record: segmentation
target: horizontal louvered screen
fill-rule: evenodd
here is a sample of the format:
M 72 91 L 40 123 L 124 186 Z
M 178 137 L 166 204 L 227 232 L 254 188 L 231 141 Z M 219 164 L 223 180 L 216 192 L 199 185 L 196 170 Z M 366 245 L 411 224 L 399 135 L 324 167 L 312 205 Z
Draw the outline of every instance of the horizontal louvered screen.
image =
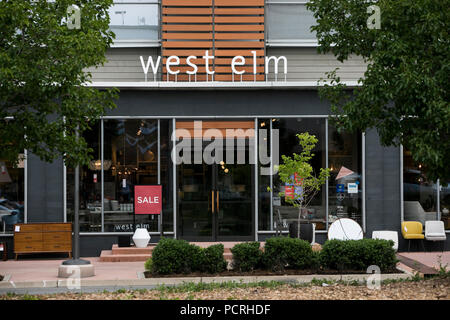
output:
M 191 81 L 206 81 L 206 72 L 204 60 L 202 58 L 206 50 L 213 56 L 213 13 L 212 0 L 162 0 L 162 32 L 163 80 L 166 81 L 168 76 L 170 81 L 189 81 L 189 75 L 185 72 L 194 70 L 188 65 L 186 59 L 190 55 L 196 56 L 200 59 L 194 59 L 190 61 L 198 66 L 198 71 L 196 75 L 191 75 Z M 174 71 L 181 71 L 176 75 L 169 75 L 166 65 L 168 57 L 173 55 L 180 57 L 180 65 L 170 67 Z M 212 70 L 212 65 L 209 69 Z
M 186 138 L 185 134 L 188 133 L 190 138 L 204 138 L 213 136 L 218 138 L 216 134 L 220 134 L 223 138 L 250 138 L 254 137 L 254 128 L 255 124 L 254 121 L 201 121 L 202 133 L 194 131 L 195 127 L 194 121 L 176 121 L 176 129 L 185 129 L 182 131 L 176 131 L 176 138 Z
M 204 55 L 206 50 L 215 58 L 210 60 L 208 69 L 215 72 L 214 81 L 264 81 L 264 57 L 265 53 L 264 36 L 264 0 L 189 0 L 185 1 L 177 0 L 162 0 L 162 32 L 163 80 L 178 81 L 200 81 L 213 80 L 212 75 L 207 76 Z M 177 76 L 168 74 L 166 63 L 169 56 L 178 56 L 180 60 L 180 66 L 171 66 L 171 70 L 180 71 Z M 245 64 L 236 66 L 237 71 L 246 70 L 244 75 L 232 74 L 231 62 L 234 56 L 244 56 Z M 193 72 L 193 68 L 187 64 L 186 58 L 192 55 L 198 57 L 190 61 L 198 66 L 197 76 L 188 75 L 187 71 Z M 254 74 L 254 58 L 252 51 L 256 51 L 256 74 Z

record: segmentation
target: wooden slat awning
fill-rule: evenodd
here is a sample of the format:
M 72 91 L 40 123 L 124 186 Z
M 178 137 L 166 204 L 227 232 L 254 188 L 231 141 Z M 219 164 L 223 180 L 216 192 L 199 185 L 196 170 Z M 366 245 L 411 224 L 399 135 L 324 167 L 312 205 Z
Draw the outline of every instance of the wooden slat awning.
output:
M 214 80 L 219 81 L 264 81 L 265 77 L 264 72 L 265 41 L 264 36 L 264 0 L 213 0 L 166 0 L 162 0 L 162 32 L 163 80 L 178 81 L 209 81 L 213 80 L 212 76 L 206 73 L 205 62 L 202 58 L 207 50 L 209 55 L 216 57 L 209 63 L 209 70 L 214 71 Z M 172 66 L 170 70 L 180 70 L 177 76 L 168 74 L 166 66 L 167 58 L 172 55 L 180 57 L 180 66 Z M 234 56 L 245 56 L 245 64 L 236 66 L 237 71 L 245 70 L 245 74 L 241 76 L 236 74 L 232 76 L 231 61 Z M 196 77 L 187 75 L 187 71 L 193 71 L 192 67 L 187 64 L 186 57 L 193 55 L 198 58 L 190 61 L 199 67 Z M 254 75 L 254 58 L 252 51 L 256 51 L 256 75 Z

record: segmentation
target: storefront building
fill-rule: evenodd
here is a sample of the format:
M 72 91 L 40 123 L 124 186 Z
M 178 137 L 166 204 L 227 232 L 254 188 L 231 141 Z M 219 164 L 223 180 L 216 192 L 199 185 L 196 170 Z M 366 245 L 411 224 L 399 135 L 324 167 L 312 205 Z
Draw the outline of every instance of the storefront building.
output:
M 342 81 L 354 87 L 366 68 L 358 56 L 341 65 L 333 56 L 316 54 L 317 41 L 308 28 L 315 22 L 304 1 L 254 0 L 195 0 L 117 1 L 111 9 L 111 28 L 118 38 L 108 52 L 105 66 L 92 70 L 94 86 L 98 88 L 118 87 L 120 91 L 117 107 L 102 118 L 84 136 L 93 151 L 93 161 L 80 169 L 80 224 L 82 256 L 98 256 L 101 250 L 110 249 L 120 235 L 132 235 L 133 223 L 148 229 L 154 243 L 161 235 L 194 241 L 261 241 L 274 235 L 280 225 L 286 234 L 289 222 L 296 221 L 298 212 L 278 195 L 285 189 L 276 172 L 282 156 L 300 152 L 296 134 L 307 131 L 318 138 L 312 163 L 315 170 L 329 167 L 332 175 L 301 218 L 316 224 L 316 242 L 324 243 L 329 225 L 339 217 L 349 217 L 362 226 L 365 237 L 371 237 L 373 230 L 394 230 L 399 232 L 400 250 L 404 245 L 399 231 L 402 220 L 442 220 L 450 231 L 450 184 L 428 181 L 421 171 L 421 165 L 413 163 L 409 152 L 400 148 L 381 146 L 375 130 L 357 133 L 338 132 L 329 121 L 330 105 L 318 97 L 317 81 L 338 66 Z M 25 159 L 17 169 L 0 160 L 0 214 L 8 215 L 12 209 L 20 211 L 20 222 L 72 222 L 74 210 L 74 169 L 65 167 L 61 160 L 48 164 L 25 152 Z M 134 185 L 162 185 L 162 215 L 134 215 Z M 1 227 L 0 240 L 12 244 L 13 222 L 6 219 Z M 205 155 L 218 142 L 221 154 L 215 148 L 213 161 L 209 161 Z

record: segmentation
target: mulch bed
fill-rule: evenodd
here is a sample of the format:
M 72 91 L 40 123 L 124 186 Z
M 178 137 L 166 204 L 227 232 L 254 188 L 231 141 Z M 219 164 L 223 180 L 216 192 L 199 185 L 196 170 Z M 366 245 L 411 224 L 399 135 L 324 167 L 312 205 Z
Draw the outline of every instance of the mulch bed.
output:
M 268 270 L 254 270 L 250 272 L 246 272 L 234 271 L 230 270 L 218 273 L 212 274 L 208 273 L 196 272 L 185 274 L 152 274 L 151 272 L 147 271 L 144 272 L 145 278 L 163 278 L 186 277 L 221 277 L 250 276 L 269 276 L 292 275 L 330 275 L 353 274 L 366 274 L 366 271 L 356 270 L 349 270 L 343 271 L 327 269 L 315 270 L 299 270 L 287 269 L 283 271 L 276 272 Z M 404 273 L 401 271 L 395 270 L 391 272 L 383 272 L 384 274 L 389 273 Z

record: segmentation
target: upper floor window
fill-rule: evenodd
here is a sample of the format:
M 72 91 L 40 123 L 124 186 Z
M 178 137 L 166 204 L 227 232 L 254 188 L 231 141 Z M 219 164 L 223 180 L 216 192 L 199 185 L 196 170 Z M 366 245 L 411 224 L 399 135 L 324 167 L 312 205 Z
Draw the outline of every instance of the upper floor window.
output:
M 296 46 L 304 44 L 305 45 L 316 43 L 316 34 L 310 31 L 310 27 L 316 24 L 313 13 L 306 8 L 307 1 L 291 0 L 266 0 L 266 23 L 267 41 L 268 45 L 273 46 L 279 45 L 284 46 Z
M 115 33 L 116 37 L 114 45 L 117 46 L 138 45 L 136 44 L 149 46 L 154 45 L 159 45 L 159 4 L 157 0 L 115 0 L 113 5 L 109 8 L 110 22 L 110 28 Z

